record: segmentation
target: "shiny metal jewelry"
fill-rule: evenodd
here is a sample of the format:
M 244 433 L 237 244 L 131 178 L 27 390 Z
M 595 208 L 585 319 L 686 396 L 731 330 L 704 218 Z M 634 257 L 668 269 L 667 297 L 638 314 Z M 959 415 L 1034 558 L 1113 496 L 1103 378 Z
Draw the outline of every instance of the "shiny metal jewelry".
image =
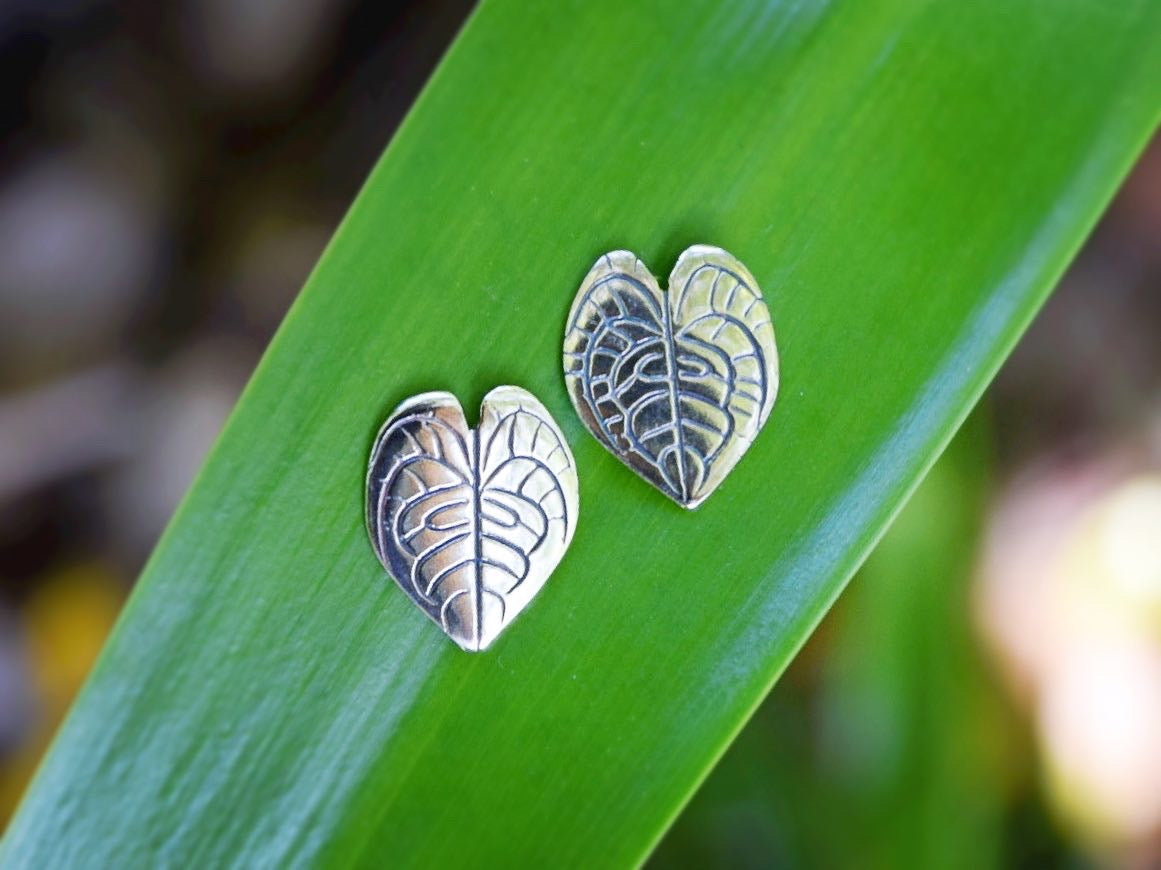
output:
M 668 292 L 663 294 L 656 279 L 633 253 L 618 250 L 600 257 L 583 281 L 568 316 L 564 342 L 564 377 L 575 408 L 591 433 L 634 471 L 684 507 L 694 509 L 712 493 L 747 450 L 771 412 L 778 389 L 779 365 L 771 317 L 755 279 L 736 258 L 719 248 L 697 244 L 681 254 L 669 278 Z
M 371 452 L 367 480 L 366 524 L 376 555 L 404 592 L 464 650 L 483 651 L 531 601 L 553 571 L 571 542 L 578 515 L 578 485 L 574 460 L 560 429 L 544 406 L 525 389 L 501 385 L 483 399 L 479 428 L 470 431 L 458 400 L 448 392 L 428 392 L 406 400 L 393 411 L 380 430 Z

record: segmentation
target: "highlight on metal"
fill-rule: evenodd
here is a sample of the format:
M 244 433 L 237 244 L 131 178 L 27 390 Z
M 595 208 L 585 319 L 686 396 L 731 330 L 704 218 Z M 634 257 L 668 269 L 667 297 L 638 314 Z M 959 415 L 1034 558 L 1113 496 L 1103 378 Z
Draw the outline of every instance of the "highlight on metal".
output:
M 483 399 L 478 429 L 470 430 L 458 400 L 448 392 L 427 392 L 401 403 L 384 422 L 371 451 L 366 483 L 366 526 L 377 557 L 405 593 L 460 647 L 473 652 L 487 648 L 536 595 L 564 555 L 572 539 L 578 515 L 578 484 L 574 460 L 564 437 L 551 415 L 533 395 L 517 386 L 499 386 Z
M 683 251 L 670 275 L 667 294 L 639 258 L 627 251 L 614 251 L 599 258 L 580 286 L 566 323 L 563 359 L 566 384 L 576 410 L 591 433 L 626 465 L 685 508 L 694 509 L 720 485 L 755 439 L 771 413 L 779 386 L 779 361 L 770 313 L 755 278 L 734 256 L 719 248 L 698 244 Z

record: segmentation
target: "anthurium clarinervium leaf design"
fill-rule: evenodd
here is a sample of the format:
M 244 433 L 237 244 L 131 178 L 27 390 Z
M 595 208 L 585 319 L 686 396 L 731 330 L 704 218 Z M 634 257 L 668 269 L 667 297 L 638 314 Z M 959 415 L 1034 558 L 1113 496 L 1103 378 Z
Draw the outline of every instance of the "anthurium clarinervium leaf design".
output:
M 779 384 L 779 365 L 771 317 L 755 279 L 737 259 L 720 248 L 698 245 L 683 251 L 670 275 L 668 293 L 663 293 L 653 275 L 633 253 L 618 250 L 600 257 L 584 279 L 568 317 L 564 345 L 565 379 L 575 407 L 591 433 L 628 466 L 684 507 L 694 508 L 714 491 L 749 447 L 772 410 Z
M 527 606 L 559 562 L 572 539 L 578 512 L 578 485 L 573 457 L 555 421 L 539 401 L 519 387 L 503 386 L 493 390 L 483 399 L 479 428 L 470 431 L 458 399 L 446 392 L 423 393 L 402 403 L 386 420 L 372 448 L 367 480 L 367 523 L 372 545 L 382 564 L 414 602 L 464 650 L 481 651 Z

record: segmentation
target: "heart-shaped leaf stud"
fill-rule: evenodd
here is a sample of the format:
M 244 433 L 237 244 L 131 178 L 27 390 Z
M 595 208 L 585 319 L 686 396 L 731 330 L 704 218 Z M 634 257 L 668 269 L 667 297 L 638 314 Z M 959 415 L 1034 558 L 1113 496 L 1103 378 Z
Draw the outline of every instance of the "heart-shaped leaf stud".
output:
M 578 514 L 578 485 L 573 457 L 557 424 L 536 397 L 517 387 L 501 385 L 484 397 L 478 429 L 470 431 L 458 400 L 448 392 L 429 392 L 410 398 L 394 410 L 380 430 L 371 453 L 367 479 L 367 525 L 372 545 L 382 564 L 414 602 L 464 650 L 484 650 L 527 605 L 544 584 L 571 542 Z
M 721 248 L 699 245 L 682 252 L 670 276 L 668 292 L 663 294 L 655 278 L 632 252 L 617 251 L 601 256 L 585 278 L 569 313 L 564 342 L 564 376 L 575 407 L 590 432 L 634 471 L 686 508 L 695 508 L 714 491 L 749 447 L 771 412 L 778 389 L 778 359 L 771 317 L 755 279 L 739 261 Z

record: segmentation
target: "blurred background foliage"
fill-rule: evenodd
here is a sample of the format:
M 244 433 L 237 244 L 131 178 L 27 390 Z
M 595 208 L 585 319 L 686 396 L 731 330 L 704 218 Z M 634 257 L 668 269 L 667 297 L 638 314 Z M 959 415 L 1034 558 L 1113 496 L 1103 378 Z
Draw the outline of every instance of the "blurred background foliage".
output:
M 127 591 L 277 324 L 378 154 L 470 8 L 466 0 L 386 4 L 351 0 L 7 0 L 0 12 L 0 772 L 0 823 L 7 818 L 115 618 Z M 1102 223 L 968 425 L 658 849 L 654 866 L 1038 866 L 1091 860 L 1138 867 L 1161 865 L 1161 395 L 1161 147 L 1145 155 Z

